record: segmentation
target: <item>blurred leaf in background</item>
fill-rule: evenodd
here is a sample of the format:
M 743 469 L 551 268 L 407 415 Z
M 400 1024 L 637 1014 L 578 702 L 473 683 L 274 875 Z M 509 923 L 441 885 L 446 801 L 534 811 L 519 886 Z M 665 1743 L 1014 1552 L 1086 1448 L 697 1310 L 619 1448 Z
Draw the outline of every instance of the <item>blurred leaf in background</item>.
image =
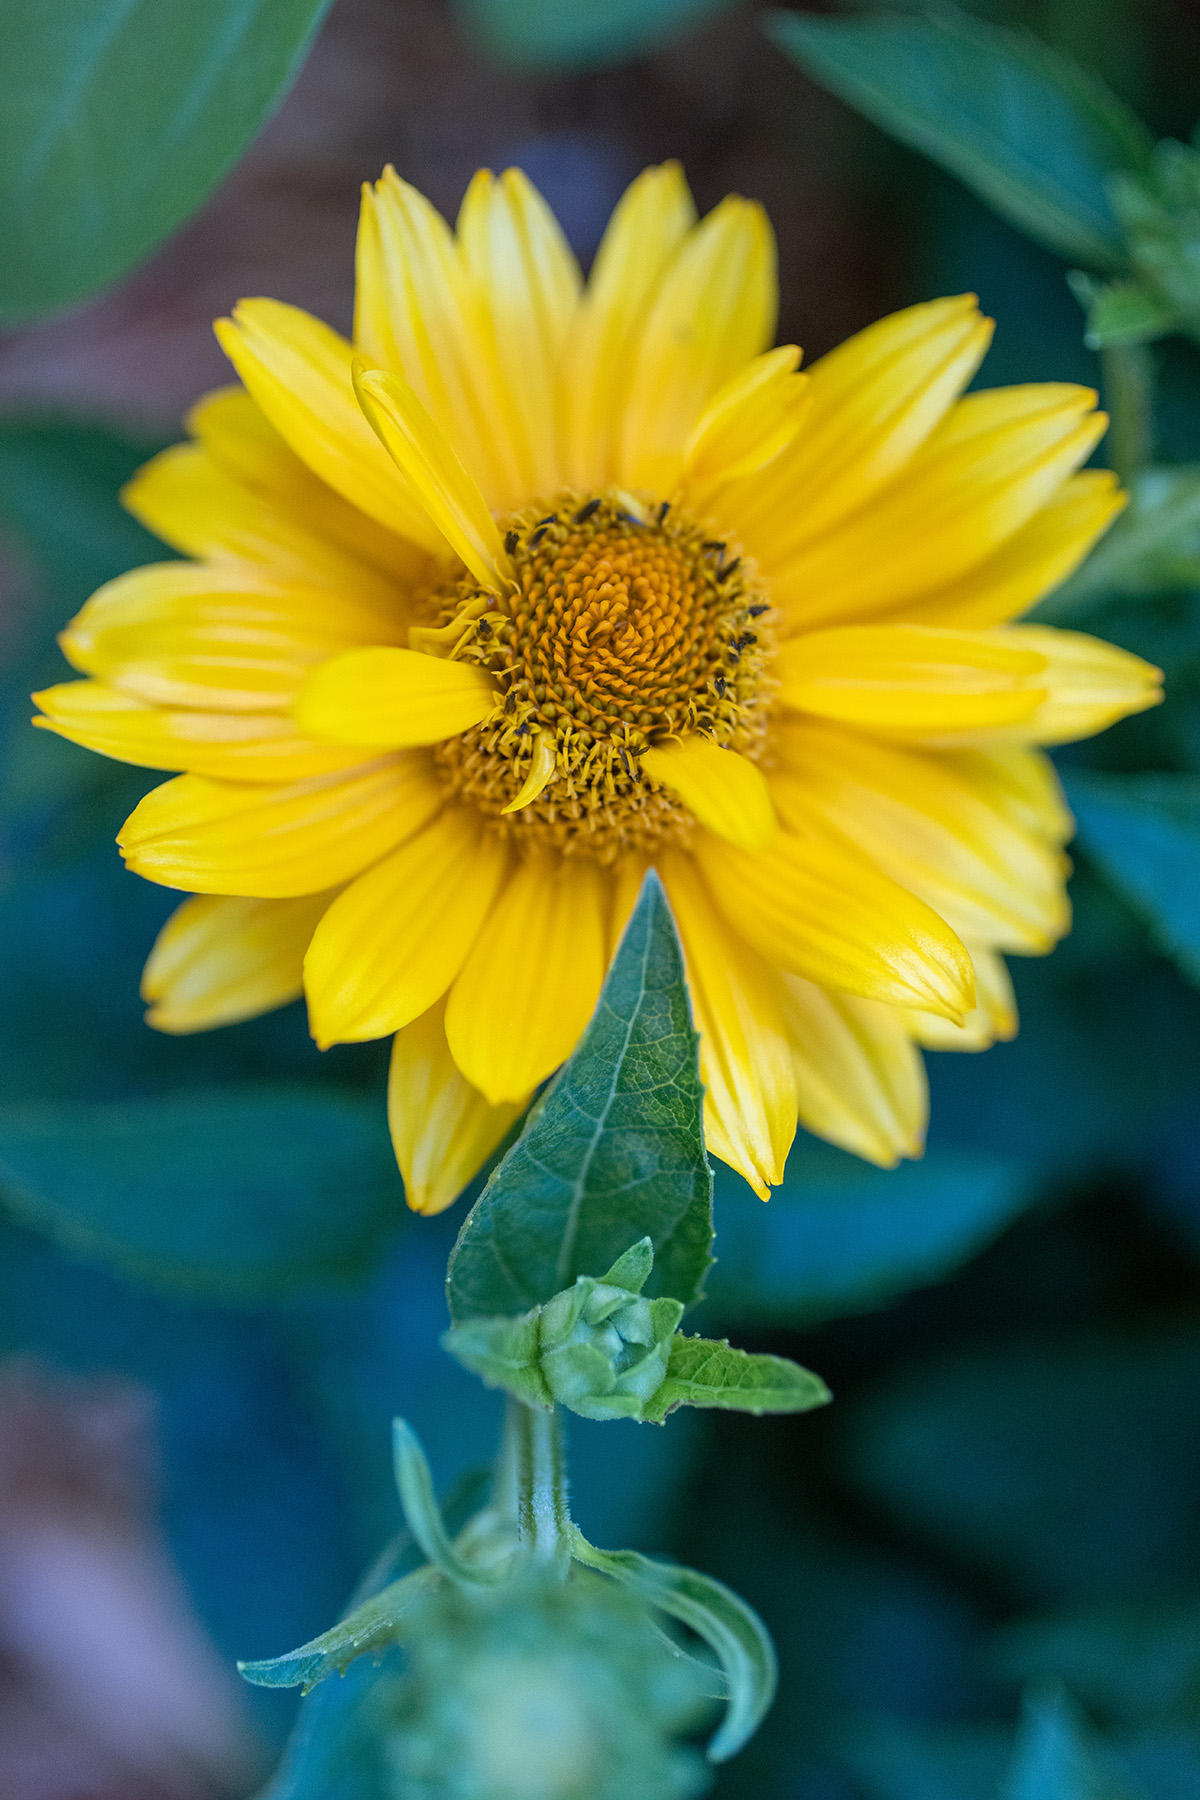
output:
M 455 0 L 463 27 L 483 52 L 506 62 L 548 69 L 588 69 L 641 56 L 665 40 L 733 4 L 735 0 Z
M 162 4 L 159 0 L 24 0 L 7 11 L 0 74 L 0 160 L 5 170 L 0 228 L 5 250 L 0 276 L 0 318 L 16 322 L 78 301 L 119 278 L 191 214 L 238 158 L 297 73 L 330 0 L 205 0 L 199 5 Z

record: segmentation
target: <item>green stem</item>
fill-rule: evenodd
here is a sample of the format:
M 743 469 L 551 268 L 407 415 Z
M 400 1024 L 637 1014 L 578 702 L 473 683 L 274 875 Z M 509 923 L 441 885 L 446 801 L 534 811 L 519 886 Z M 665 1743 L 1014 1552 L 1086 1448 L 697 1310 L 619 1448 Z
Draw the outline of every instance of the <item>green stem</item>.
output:
M 1110 416 L 1108 447 L 1111 464 L 1124 486 L 1128 487 L 1138 472 L 1149 462 L 1152 451 L 1152 415 L 1153 375 L 1150 353 L 1144 344 L 1112 344 L 1104 347 L 1101 352 L 1105 404 Z
M 510 1396 L 507 1407 L 504 1438 L 497 1470 L 494 1505 L 514 1521 L 523 1547 L 537 1559 L 560 1564 L 565 1572 L 571 1556 L 572 1526 L 568 1507 L 565 1456 L 558 1410 L 533 1408 Z

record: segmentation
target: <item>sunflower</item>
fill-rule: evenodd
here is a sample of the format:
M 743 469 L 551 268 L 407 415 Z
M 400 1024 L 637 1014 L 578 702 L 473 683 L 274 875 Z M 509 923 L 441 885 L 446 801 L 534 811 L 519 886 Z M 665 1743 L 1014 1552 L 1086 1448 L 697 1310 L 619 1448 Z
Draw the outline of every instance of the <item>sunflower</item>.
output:
M 1106 426 L 1090 389 L 1047 383 L 964 394 L 992 330 L 970 294 L 914 306 L 872 325 L 801 374 L 796 347 L 772 348 L 777 288 L 772 233 L 760 206 L 732 196 L 699 222 L 679 168 L 648 169 L 619 202 L 586 285 L 552 213 L 518 170 L 473 179 L 455 229 L 390 169 L 362 196 L 354 344 L 305 312 L 269 299 L 246 300 L 215 330 L 243 385 L 208 396 L 191 415 L 192 440 L 150 461 L 124 496 L 132 512 L 185 558 L 134 570 L 100 589 L 62 636 L 66 657 L 87 678 L 40 693 L 41 724 L 110 757 L 179 774 L 143 799 L 118 839 L 131 870 L 189 894 L 155 943 L 143 981 L 152 1026 L 196 1032 L 305 997 L 319 1045 L 394 1036 L 388 1111 L 411 1206 L 432 1213 L 453 1200 L 582 1033 L 647 867 L 657 868 L 676 916 L 700 1042 L 709 1146 L 764 1196 L 780 1176 L 797 1124 L 884 1166 L 921 1152 L 927 1103 L 920 1047 L 978 1049 L 1016 1030 L 1002 952 L 1045 953 L 1069 926 L 1063 847 L 1072 826 L 1042 746 L 1085 736 L 1160 699 L 1157 670 L 1077 633 L 1009 623 L 1070 572 L 1123 503 L 1113 474 L 1080 469 Z

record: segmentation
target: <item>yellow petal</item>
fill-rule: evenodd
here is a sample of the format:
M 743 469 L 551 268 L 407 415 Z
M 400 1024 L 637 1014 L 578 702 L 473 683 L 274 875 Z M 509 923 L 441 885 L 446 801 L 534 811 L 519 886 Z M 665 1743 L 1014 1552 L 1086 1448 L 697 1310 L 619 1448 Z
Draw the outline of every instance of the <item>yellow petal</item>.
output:
M 801 1122 L 813 1133 L 882 1167 L 893 1167 L 901 1158 L 921 1155 L 928 1115 L 928 1093 L 923 1064 L 905 1028 L 909 1015 L 896 1008 L 844 994 L 831 993 L 807 981 L 785 975 L 780 977 L 785 1015 L 792 1045 Z
M 295 717 L 302 730 L 338 743 L 386 749 L 433 744 L 471 728 L 495 708 L 497 693 L 486 673 L 474 665 L 451 661 L 410 650 L 389 647 L 354 650 L 325 662 L 307 677 L 295 705 Z
M 648 777 L 674 791 L 704 825 L 731 843 L 748 850 L 763 850 L 775 836 L 776 822 L 767 784 L 759 768 L 739 753 L 719 748 L 706 738 L 695 736 L 644 751 L 639 761 Z
M 194 1033 L 258 1016 L 297 999 L 302 991 L 302 966 L 305 949 L 331 894 L 323 893 L 285 900 L 202 895 L 188 899 L 172 914 L 156 940 L 142 976 L 141 994 L 148 1003 L 147 1025 L 168 1034 Z
M 358 877 L 329 908 L 315 934 L 304 965 L 312 1034 L 322 1050 L 337 1041 L 361 1041 L 378 1038 L 409 1024 L 447 991 L 486 919 L 509 862 L 506 847 L 485 832 L 477 813 L 452 806 L 381 862 Z
M 808 406 L 796 441 L 764 477 L 745 482 L 737 493 L 722 497 L 732 525 L 770 568 L 867 502 L 910 461 L 974 373 L 989 344 L 993 323 L 981 317 L 973 294 L 913 306 L 871 325 L 811 366 Z
M 450 992 L 445 1028 L 454 1059 L 466 1078 L 495 1105 L 521 1099 L 565 1060 L 588 1022 L 599 995 L 605 967 L 608 883 L 597 866 L 580 858 L 563 859 L 549 851 L 529 855 L 505 887 Z
M 872 732 L 912 739 L 1013 723 L 1030 718 L 1046 695 L 1044 655 L 997 639 L 995 634 L 896 624 L 885 626 L 854 626 L 792 637 L 781 648 L 775 670 L 780 682 L 779 699 L 795 710 L 845 722 Z
M 891 613 L 958 579 L 985 560 L 1047 504 L 1099 440 L 1108 420 L 1093 410 L 1095 393 L 1059 383 L 972 394 L 957 403 L 899 478 L 860 511 L 772 568 L 772 593 L 800 626 Z
M 194 408 L 187 423 L 201 441 L 171 447 L 142 467 L 122 491 L 122 502 L 149 529 L 183 554 L 216 561 L 248 561 L 307 587 L 324 586 L 349 593 L 387 618 L 401 605 L 401 588 L 428 579 L 429 559 L 425 552 L 370 519 L 317 478 L 288 448 L 246 392 L 237 387 L 212 394 Z
M 444 1211 L 458 1197 L 524 1109 L 524 1100 L 493 1106 L 462 1076 L 450 1053 L 445 1034 L 443 1000 L 396 1034 L 391 1059 L 388 1092 L 389 1121 L 395 1154 L 403 1176 L 408 1206 L 415 1212 L 428 1216 Z
M 1042 626 L 1001 627 L 989 635 L 1005 647 L 1043 655 L 1047 667 L 1038 682 L 1048 690 L 1048 697 L 1025 722 L 985 735 L 1024 743 L 1059 744 L 1091 736 L 1119 719 L 1159 704 L 1162 699 L 1162 672 L 1139 657 L 1089 635 Z
M 638 899 L 649 863 L 648 856 L 638 852 L 631 852 L 618 859 L 612 870 L 613 895 L 606 962 L 610 962 L 615 954 Z
M 259 712 L 287 708 L 311 666 L 353 645 L 379 642 L 380 625 L 374 615 L 346 598 L 323 591 L 289 587 L 250 570 L 178 562 L 140 567 L 98 589 L 59 639 L 66 657 L 81 672 L 102 678 L 143 701 L 169 706 Z
M 1066 580 L 1128 500 L 1111 470 L 1086 469 L 1068 478 L 1051 500 L 993 554 L 953 583 L 907 604 L 905 616 L 917 623 L 960 628 L 994 627 L 1022 613 Z
M 301 737 L 286 716 L 275 713 L 256 714 L 161 709 L 97 681 L 65 683 L 32 696 L 46 715 L 32 723 L 111 758 L 140 766 L 166 770 L 183 770 L 233 780 L 292 781 L 351 768 L 363 761 L 363 754 Z
M 563 351 L 560 378 L 564 480 L 584 491 L 603 488 L 618 474 L 615 430 L 629 385 L 637 330 L 660 278 L 695 221 L 695 209 L 680 166 L 673 162 L 645 170 L 626 191 L 613 214 L 595 258 L 586 292 L 578 308 Z
M 501 810 L 501 817 L 522 810 L 540 795 L 555 773 L 556 765 L 556 755 L 553 735 L 547 732 L 537 732 L 534 737 L 529 771 L 518 793 L 512 801 Z
M 782 452 L 799 430 L 809 398 L 807 376 L 796 374 L 801 352 L 793 345 L 770 351 L 752 361 L 719 391 L 691 432 L 685 448 L 683 490 L 686 503 L 703 515 L 714 490 L 724 483 L 755 475 Z
M 1067 806 L 1054 765 L 1040 750 L 1007 745 L 938 752 L 941 765 L 955 770 L 963 780 L 987 792 L 991 804 L 1001 809 L 1014 824 L 1041 837 L 1045 842 L 1063 846 L 1074 834 L 1076 824 Z
M 404 378 L 379 369 L 365 370 L 355 364 L 355 391 L 365 416 L 449 547 L 455 552 L 486 589 L 499 591 L 508 563 L 498 531 L 481 492 Z
M 930 1050 L 976 1051 L 988 1048 L 995 1042 L 1012 1040 L 1018 1029 L 1017 1007 L 1010 979 L 1003 958 L 990 949 L 972 944 L 971 952 L 976 974 L 977 1004 L 960 1026 L 926 1013 L 911 1011 L 903 1015 L 907 1028 L 916 1042 Z
M 959 1019 L 973 1006 L 973 972 L 968 954 L 952 929 L 924 903 L 892 881 L 849 844 L 831 833 L 779 831 L 769 851 L 750 854 L 703 833 L 694 851 L 712 895 L 731 923 L 770 963 L 820 984 L 897 1005 L 917 1006 Z
M 364 186 L 357 249 L 355 344 L 366 366 L 388 369 L 407 381 L 494 509 L 512 508 L 528 501 L 492 383 L 490 366 L 477 341 L 471 285 L 451 229 L 423 195 L 399 178 L 390 165 L 374 188 Z
M 128 819 L 117 839 L 129 869 L 161 885 L 200 892 L 279 898 L 319 892 L 340 885 L 418 830 L 442 802 L 442 789 L 428 761 L 416 752 L 385 758 L 355 776 L 322 778 L 283 786 L 220 782 L 188 773 L 151 791 Z
M 691 859 L 670 852 L 656 860 L 683 944 L 694 1023 L 700 1034 L 700 1071 L 706 1090 L 706 1113 L 719 1120 L 721 1153 L 765 1200 L 770 1186 L 781 1182 L 787 1155 L 795 1134 L 797 1115 L 796 1083 L 778 996 L 779 979 L 718 913 Z
M 524 486 L 521 500 L 552 494 L 562 481 L 558 444 L 557 379 L 559 360 L 579 296 L 581 281 L 577 264 L 550 209 L 520 170 L 510 169 L 497 179 L 483 169 L 469 185 L 458 219 L 462 264 L 474 293 L 476 331 Z
M 429 551 L 441 551 L 440 537 L 366 420 L 355 396 L 352 379 L 353 347 L 324 324 L 298 309 L 267 298 L 239 302 L 231 319 L 218 320 L 213 330 L 256 403 L 299 458 L 335 491 L 384 526 Z
M 773 798 L 786 825 L 803 830 L 815 819 L 840 833 L 897 883 L 922 899 L 963 938 L 1032 954 L 1046 953 L 1069 927 L 1070 915 L 1064 887 L 1068 866 L 1055 838 L 1044 837 L 1013 819 L 1007 793 L 992 795 L 988 769 L 880 744 L 832 728 L 816 726 L 787 731 L 780 739 L 782 768 L 772 781 Z
M 761 206 L 730 196 L 685 238 L 662 278 L 640 331 L 624 412 L 618 478 L 626 486 L 667 494 L 679 477 L 686 438 L 717 391 L 769 344 L 774 328 L 777 298 L 774 237 Z

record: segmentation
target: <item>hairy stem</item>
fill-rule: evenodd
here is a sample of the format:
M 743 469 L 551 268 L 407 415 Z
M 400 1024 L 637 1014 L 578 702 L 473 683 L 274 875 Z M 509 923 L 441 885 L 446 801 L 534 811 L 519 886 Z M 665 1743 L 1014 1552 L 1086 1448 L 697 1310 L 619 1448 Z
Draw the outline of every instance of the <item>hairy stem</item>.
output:
M 567 1499 L 566 1463 L 559 1412 L 530 1407 L 515 1398 L 508 1399 L 504 1437 L 497 1469 L 495 1507 L 514 1520 L 524 1549 L 540 1560 L 560 1563 L 565 1571 L 571 1554 L 572 1528 Z

